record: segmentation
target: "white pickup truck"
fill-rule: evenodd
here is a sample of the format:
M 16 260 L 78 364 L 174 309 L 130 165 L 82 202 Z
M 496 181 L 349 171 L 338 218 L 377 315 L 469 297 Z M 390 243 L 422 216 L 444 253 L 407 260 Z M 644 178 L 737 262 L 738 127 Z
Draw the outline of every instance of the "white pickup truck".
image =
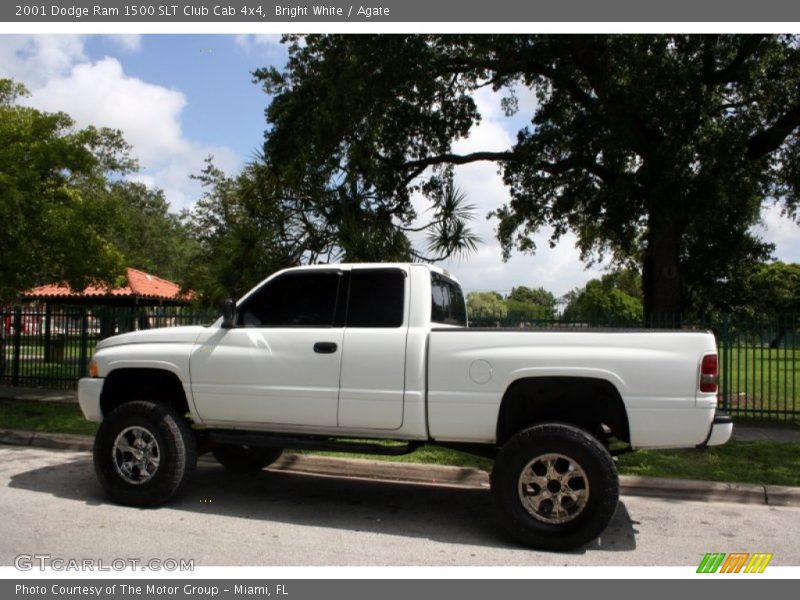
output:
M 211 326 L 178 327 L 128 333 L 100 341 L 90 364 L 90 376 L 79 381 L 79 401 L 86 419 L 102 422 L 94 446 L 95 469 L 100 482 L 113 500 L 138 507 L 166 502 L 182 488 L 193 473 L 198 452 L 211 451 L 223 466 L 239 471 L 260 470 L 276 460 L 285 447 L 396 454 L 413 451 L 420 443 L 433 443 L 495 458 L 490 484 L 504 524 L 517 539 L 533 547 L 558 550 L 577 547 L 599 536 L 612 518 L 618 502 L 618 480 L 612 453 L 639 448 L 693 447 L 726 443 L 732 432 L 732 419 L 717 412 L 717 360 L 715 338 L 709 332 L 606 331 L 581 328 L 517 329 L 468 329 L 464 298 L 459 283 L 439 267 L 417 264 L 345 264 L 294 268 L 274 274 L 237 302 L 227 301 L 221 318 Z

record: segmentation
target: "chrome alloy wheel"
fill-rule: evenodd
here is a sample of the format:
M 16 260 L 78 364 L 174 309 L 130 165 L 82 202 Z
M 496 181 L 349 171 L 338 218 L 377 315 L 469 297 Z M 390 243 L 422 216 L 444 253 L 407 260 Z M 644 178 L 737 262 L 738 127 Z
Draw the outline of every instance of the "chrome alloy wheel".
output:
M 112 450 L 112 457 L 117 473 L 128 483 L 136 485 L 143 484 L 151 480 L 158 469 L 161 456 L 157 441 L 150 431 L 140 426 L 132 426 L 125 429 L 116 437 Z
M 518 482 L 519 499 L 527 512 L 536 519 L 548 524 L 562 524 L 570 522 L 583 512 L 588 502 L 590 490 L 586 473 L 574 460 L 562 454 L 549 453 L 535 457 L 522 469 Z

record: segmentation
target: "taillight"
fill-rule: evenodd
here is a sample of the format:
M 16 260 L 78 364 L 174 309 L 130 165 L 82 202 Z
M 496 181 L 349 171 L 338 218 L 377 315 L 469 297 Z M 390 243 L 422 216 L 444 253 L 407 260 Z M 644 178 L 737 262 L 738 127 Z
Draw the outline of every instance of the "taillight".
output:
M 699 388 L 700 392 L 709 393 L 717 393 L 718 373 L 718 358 L 716 354 L 708 354 L 703 357 L 700 370 L 700 381 Z

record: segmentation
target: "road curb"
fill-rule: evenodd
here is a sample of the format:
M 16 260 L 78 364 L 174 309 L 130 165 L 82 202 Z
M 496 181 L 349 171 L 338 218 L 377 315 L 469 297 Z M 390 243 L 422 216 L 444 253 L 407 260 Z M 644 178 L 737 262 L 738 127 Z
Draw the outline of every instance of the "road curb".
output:
M 269 471 L 411 483 L 427 485 L 439 485 L 470 489 L 489 489 L 489 474 L 479 469 L 460 467 L 300 454 L 285 453 L 278 461 L 269 467 Z M 620 476 L 620 495 L 657 497 L 665 499 L 762 504 L 777 506 L 800 506 L 800 487 L 770 486 L 635 476 Z M 94 437 L 84 435 L 43 433 L 27 431 L 0 429 L 0 444 L 55 449 L 91 451 Z
M 620 494 L 647 496 L 716 502 L 729 502 L 753 504 L 769 504 L 765 486 L 761 485 L 666 478 L 662 478 L 635 476 L 620 476 Z M 796 505 L 800 507 L 800 493 L 798 493 Z M 794 490 L 798 488 L 784 488 Z
M 800 488 L 796 487 L 778 486 L 765 486 L 765 490 L 767 499 L 767 504 L 777 506 L 800 506 Z

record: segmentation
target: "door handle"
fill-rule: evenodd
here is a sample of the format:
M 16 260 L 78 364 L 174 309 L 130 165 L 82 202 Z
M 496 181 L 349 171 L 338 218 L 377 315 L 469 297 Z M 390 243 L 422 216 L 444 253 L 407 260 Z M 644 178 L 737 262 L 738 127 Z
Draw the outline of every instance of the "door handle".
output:
M 314 352 L 322 354 L 331 354 L 336 352 L 337 348 L 337 344 L 332 342 L 318 342 L 313 345 Z

